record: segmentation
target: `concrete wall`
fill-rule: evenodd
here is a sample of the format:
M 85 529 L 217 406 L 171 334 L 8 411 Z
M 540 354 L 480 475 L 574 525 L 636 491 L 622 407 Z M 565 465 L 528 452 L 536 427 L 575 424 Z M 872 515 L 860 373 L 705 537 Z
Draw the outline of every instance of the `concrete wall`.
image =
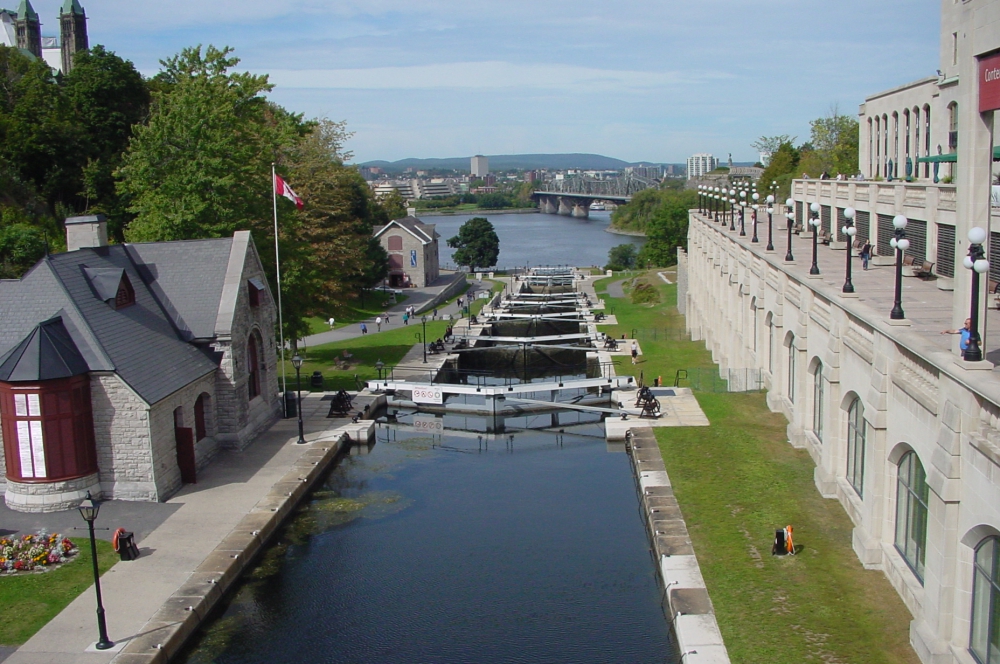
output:
M 769 407 L 787 416 L 789 442 L 808 451 L 816 463 L 815 484 L 822 495 L 839 500 L 854 523 L 853 547 L 866 567 L 882 570 L 914 615 L 909 631 L 913 646 L 923 662 L 973 662 L 967 651 L 971 610 L 972 557 L 974 548 L 986 536 L 1000 532 L 1000 382 L 991 372 L 966 369 L 956 363 L 956 358 L 904 327 L 888 325 L 884 312 L 875 312 L 855 298 L 844 298 L 822 282 L 794 277 L 783 271 L 782 253 L 744 246 L 692 213 L 689 228 L 687 325 L 693 339 L 702 339 L 722 368 L 762 368 Z M 927 475 L 929 492 L 924 579 L 918 578 L 895 548 L 897 462 L 909 449 L 916 453 Z M 847 410 L 855 396 L 861 399 L 866 427 L 864 480 L 859 494 L 847 479 Z M 824 388 L 820 427 L 815 421 L 814 385 L 819 361 Z

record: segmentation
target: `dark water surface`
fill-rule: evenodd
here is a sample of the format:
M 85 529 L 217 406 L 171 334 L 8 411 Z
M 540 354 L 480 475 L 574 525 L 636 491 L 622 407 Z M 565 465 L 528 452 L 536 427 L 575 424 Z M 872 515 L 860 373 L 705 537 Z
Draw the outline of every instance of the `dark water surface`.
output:
M 435 225 L 440 237 L 440 262 L 443 267 L 454 268 L 453 250 L 446 245 L 447 239 L 456 235 L 462 223 L 476 216 L 488 218 L 495 228 L 500 241 L 500 251 L 497 267 L 504 268 L 544 265 L 603 266 L 607 264 L 608 250 L 620 244 L 633 244 L 639 247 L 646 238 L 610 234 L 605 230 L 610 224 L 610 212 L 591 212 L 590 219 L 577 219 L 566 216 L 546 214 L 497 214 L 481 213 L 473 215 L 429 216 L 420 217 L 424 222 Z
M 667 625 L 627 455 L 608 452 L 601 423 L 574 425 L 579 413 L 559 422 L 565 433 L 517 429 L 550 425 L 551 415 L 523 417 L 507 423 L 507 434 L 485 438 L 465 431 L 422 436 L 405 427 L 381 426 L 370 454 L 346 456 L 315 493 L 221 615 L 204 632 L 186 660 L 192 663 L 320 662 L 369 663 L 407 662 L 648 663 L 672 661 Z M 444 417 L 444 426 L 457 426 L 469 418 Z

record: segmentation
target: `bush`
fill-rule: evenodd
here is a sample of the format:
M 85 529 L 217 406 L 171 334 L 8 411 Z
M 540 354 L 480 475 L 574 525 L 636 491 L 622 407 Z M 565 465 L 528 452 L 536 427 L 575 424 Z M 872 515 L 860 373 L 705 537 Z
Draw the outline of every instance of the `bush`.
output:
M 653 304 L 659 302 L 659 291 L 651 284 L 643 279 L 634 283 L 631 292 L 631 300 L 633 304 Z

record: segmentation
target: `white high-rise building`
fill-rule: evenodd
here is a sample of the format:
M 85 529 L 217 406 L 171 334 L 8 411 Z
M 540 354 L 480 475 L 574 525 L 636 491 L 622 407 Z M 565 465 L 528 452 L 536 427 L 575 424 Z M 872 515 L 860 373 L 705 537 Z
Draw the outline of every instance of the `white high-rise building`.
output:
M 482 155 L 476 155 L 471 158 L 471 175 L 474 177 L 484 177 L 489 173 L 488 158 Z
M 700 153 L 692 156 L 687 159 L 687 177 L 689 180 L 703 176 L 718 167 L 718 161 L 712 154 L 704 153 Z

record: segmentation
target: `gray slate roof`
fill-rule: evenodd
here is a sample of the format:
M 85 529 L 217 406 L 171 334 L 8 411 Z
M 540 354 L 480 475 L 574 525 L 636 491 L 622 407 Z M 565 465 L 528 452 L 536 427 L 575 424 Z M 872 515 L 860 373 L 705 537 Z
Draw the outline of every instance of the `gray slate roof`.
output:
M 401 227 L 423 243 L 428 244 L 441 236 L 435 231 L 435 225 L 423 223 L 420 219 L 408 216 L 391 221 L 375 233 L 375 238 L 381 235 L 394 225 Z
M 0 380 L 11 382 L 24 381 L 40 381 L 66 378 L 87 373 L 89 368 L 73 341 L 60 315 L 39 324 L 23 341 L 0 358 Z
M 44 258 L 21 280 L 0 280 L 0 354 L 5 354 L 32 334 L 38 323 L 59 315 L 68 335 L 91 371 L 114 371 L 151 405 L 218 367 L 205 348 L 187 342 L 191 338 L 212 338 L 232 242 L 231 238 L 211 240 L 130 245 L 77 250 Z M 126 274 L 135 292 L 135 304 L 118 310 L 103 297 L 108 294 L 115 274 Z

